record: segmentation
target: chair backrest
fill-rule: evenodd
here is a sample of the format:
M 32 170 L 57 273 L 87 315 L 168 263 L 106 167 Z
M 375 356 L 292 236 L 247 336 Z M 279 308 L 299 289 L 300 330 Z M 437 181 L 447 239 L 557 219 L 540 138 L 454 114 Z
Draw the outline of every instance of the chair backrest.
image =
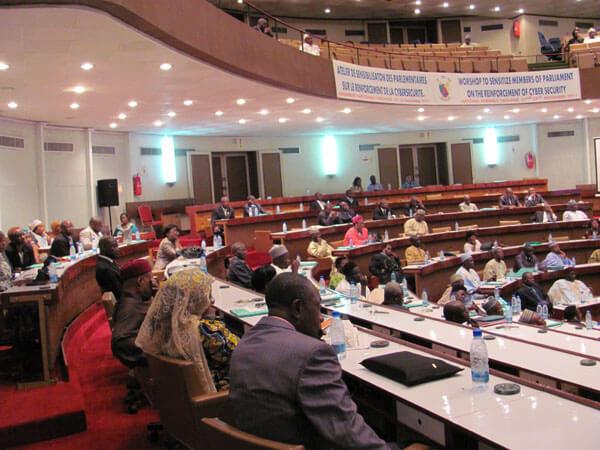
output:
M 559 242 L 563 242 L 571 240 L 569 236 L 555 236 L 554 238 L 553 236 L 553 240 Z
M 474 72 L 479 73 L 487 73 L 491 72 L 491 60 L 483 59 L 479 60 L 477 60 L 473 61 Z
M 102 296 L 102 302 L 111 331 L 113 327 L 113 317 L 115 308 L 117 303 L 113 292 L 104 292 Z
M 510 71 L 511 60 L 507 59 L 499 58 L 497 61 L 496 71 L 499 73 L 505 73 Z
M 517 225 L 522 223 L 518 220 L 500 220 L 499 222 L 500 226 L 513 225 Z
M 459 64 L 459 72 L 464 73 L 472 73 L 474 69 L 473 68 L 473 61 L 469 59 L 461 58 L 460 57 Z
M 166 431 L 177 440 L 193 448 L 198 434 L 199 426 L 196 420 L 197 415 L 192 398 L 216 392 L 216 389 L 206 362 L 202 365 L 161 355 L 146 354 L 153 382 L 154 399 L 155 405 L 159 412 L 161 422 Z
M 423 64 L 423 68 L 425 72 L 437 72 L 438 68 L 437 67 L 437 61 L 435 60 L 430 59 L 426 59 Z
M 141 205 L 139 206 L 138 207 L 138 214 L 142 223 L 143 226 L 148 224 L 149 225 L 153 220 L 152 210 L 151 209 L 149 205 Z
M 538 31 L 538 36 L 539 42 L 541 46 L 545 46 L 548 45 L 548 41 L 546 39 L 545 35 L 541 32 Z
M 447 232 L 451 231 L 451 227 L 450 226 L 447 226 L 443 227 L 432 227 L 432 233 L 436 233 Z
M 248 450 L 304 450 L 303 446 L 282 443 L 258 437 L 242 431 L 216 418 L 205 418 L 201 421 L 206 437 L 206 447 L 202 446 L 207 450 L 237 450 L 241 449 Z

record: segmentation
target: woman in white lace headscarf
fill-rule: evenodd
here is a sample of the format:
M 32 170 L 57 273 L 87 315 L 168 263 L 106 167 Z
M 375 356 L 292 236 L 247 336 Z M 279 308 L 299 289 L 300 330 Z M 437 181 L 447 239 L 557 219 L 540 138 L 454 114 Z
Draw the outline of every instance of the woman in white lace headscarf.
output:
M 211 276 L 196 268 L 191 268 L 176 272 L 162 285 L 153 302 L 139 331 L 136 343 L 145 353 L 159 354 L 194 362 L 199 374 L 209 386 L 213 383 L 217 390 L 228 389 L 228 374 L 230 355 L 240 339 L 229 331 L 222 321 L 203 318 L 211 306 L 211 287 L 213 280 Z M 210 370 L 212 382 L 207 378 L 206 367 Z

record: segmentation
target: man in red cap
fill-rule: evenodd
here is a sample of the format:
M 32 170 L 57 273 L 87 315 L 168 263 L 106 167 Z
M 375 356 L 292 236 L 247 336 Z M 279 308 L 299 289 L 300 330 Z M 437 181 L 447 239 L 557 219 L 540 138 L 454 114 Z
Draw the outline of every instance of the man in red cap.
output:
M 153 293 L 152 272 L 152 265 L 146 259 L 138 259 L 129 262 L 122 266 L 121 273 L 123 284 L 121 299 L 115 311 L 111 345 L 113 354 L 125 365 L 130 368 L 137 366 L 145 366 L 147 363 L 141 349 L 135 345 L 135 340 L 152 300 Z
M 368 231 L 364 224 L 363 216 L 357 215 L 352 218 L 353 227 L 347 230 L 344 238 L 343 245 L 348 246 L 362 245 L 368 242 Z

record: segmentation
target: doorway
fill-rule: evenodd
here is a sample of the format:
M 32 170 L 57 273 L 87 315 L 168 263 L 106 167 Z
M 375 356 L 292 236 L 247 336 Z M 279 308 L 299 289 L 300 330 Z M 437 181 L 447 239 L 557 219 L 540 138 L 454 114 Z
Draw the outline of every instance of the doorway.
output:
M 369 43 L 376 44 L 385 44 L 389 42 L 388 29 L 388 22 L 367 22 L 367 39 Z
M 397 147 L 392 147 L 390 148 L 378 148 L 379 178 L 380 182 L 384 187 L 384 189 L 399 189 L 398 162 Z
M 213 202 L 213 186 L 211 179 L 210 155 L 206 154 L 190 154 L 192 188 L 195 204 L 207 204 Z
M 458 43 L 462 42 L 461 22 L 457 19 L 452 20 L 445 20 L 441 21 L 441 27 L 442 41 L 440 42 L 447 43 Z
M 378 148 L 379 171 L 381 183 L 385 186 L 389 183 L 394 188 L 402 185 L 407 176 L 410 176 L 422 186 L 435 185 L 441 184 L 446 186 L 449 182 L 449 176 L 447 158 L 446 143 L 433 143 L 429 144 L 422 144 L 402 145 L 397 148 Z
M 263 185 L 264 194 L 265 198 L 271 197 L 272 198 L 283 197 L 280 153 L 261 153 Z
M 228 196 L 231 201 L 245 200 L 251 192 L 258 196 L 258 170 L 256 162 L 256 152 L 226 152 L 222 153 L 212 153 L 211 158 L 213 177 L 212 183 L 215 200 L 219 199 L 223 196 Z
M 471 151 L 471 143 L 454 143 L 450 145 L 452 162 L 453 184 L 472 184 L 473 182 Z

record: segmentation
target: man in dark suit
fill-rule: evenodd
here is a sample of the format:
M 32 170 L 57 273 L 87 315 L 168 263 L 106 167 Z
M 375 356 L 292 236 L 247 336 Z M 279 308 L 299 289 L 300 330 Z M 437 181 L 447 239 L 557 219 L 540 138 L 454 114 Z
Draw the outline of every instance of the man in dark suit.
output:
M 317 219 L 318 225 L 323 226 L 327 226 L 339 224 L 343 223 L 340 218 L 337 211 L 333 211 L 332 205 L 328 203 L 323 211 L 319 212 Z
M 251 217 L 258 216 L 262 214 L 266 214 L 265 210 L 263 209 L 261 205 L 257 203 L 255 196 L 249 195 L 247 199 L 247 203 L 244 207 L 244 217 Z
M 415 216 L 417 211 L 421 209 L 425 211 L 425 208 L 422 202 L 415 196 L 411 196 L 411 197 L 407 206 L 405 209 L 405 215 L 409 217 L 411 217 Z
M 320 212 L 325 210 L 327 203 L 327 202 L 323 200 L 323 196 L 320 192 L 316 192 L 315 195 L 315 200 L 311 202 L 310 206 L 310 210 L 312 211 L 316 211 Z
M 341 224 L 342 223 L 352 223 L 352 219 L 356 214 L 354 210 L 350 207 L 348 203 L 347 203 L 343 201 L 339 204 L 340 208 L 338 214 L 339 219 Z
M 377 207 L 373 212 L 373 220 L 384 220 L 388 218 L 388 216 L 393 216 L 394 214 L 393 210 L 389 207 L 389 202 L 386 200 L 382 200 Z
M 62 257 L 69 256 L 70 252 L 70 246 L 75 244 L 74 240 L 72 237 L 73 223 L 69 220 L 63 220 L 60 225 L 60 232 L 54 239 L 51 246 L 50 253 L 53 256 L 58 257 Z
M 521 300 L 521 305 L 522 309 L 526 309 L 536 312 L 538 305 L 547 305 L 550 313 L 552 309 L 552 305 L 547 296 L 542 290 L 540 286 L 535 282 L 533 272 L 527 272 L 523 274 L 522 279 L 521 286 L 517 292 L 517 294 Z
M 7 234 L 10 241 L 5 250 L 6 256 L 13 270 L 20 270 L 36 263 L 33 249 L 26 241 L 24 231 L 19 227 L 13 227 L 8 230 Z
M 118 244 L 115 239 L 109 236 L 104 236 L 99 241 L 98 247 L 100 252 L 96 264 L 96 280 L 103 293 L 112 291 L 118 303 L 120 301 L 122 292 L 122 285 L 121 268 L 115 261 L 118 257 L 119 249 Z
M 320 296 L 317 290 L 307 279 L 293 273 L 283 273 L 273 279 L 266 289 L 266 301 L 270 315 L 263 318 L 245 334 L 233 353 L 230 366 L 230 394 L 234 425 L 243 431 L 265 438 L 297 445 L 303 445 L 307 449 L 341 448 L 378 450 L 396 447 L 381 440 L 358 413 L 356 407 L 342 378 L 342 371 L 333 347 L 320 340 L 321 332 Z
M 347 203 L 351 208 L 355 208 L 358 207 L 358 202 L 354 197 L 353 193 L 351 189 L 349 189 L 345 191 L 345 195 L 340 202 L 340 206 L 342 202 L 343 202 Z
M 220 200 L 220 202 L 216 208 L 212 211 L 211 220 L 211 224 L 215 235 L 219 235 L 224 243 L 224 227 L 216 223 L 217 220 L 230 219 L 235 218 L 235 213 L 234 209 L 230 206 L 229 202 L 229 198 L 227 196 L 223 196 Z
M 374 255 L 369 264 L 369 272 L 379 279 L 379 284 L 386 284 L 391 281 L 392 273 L 395 273 L 396 281 L 402 281 L 403 275 L 399 258 L 393 251 L 391 244 L 387 243 L 381 252 Z
M 252 289 L 252 278 L 253 272 L 251 268 L 246 264 L 245 259 L 247 252 L 245 244 L 240 242 L 236 242 L 231 247 L 231 252 L 233 256 L 230 261 L 227 273 L 227 279 L 233 283 L 248 289 Z

